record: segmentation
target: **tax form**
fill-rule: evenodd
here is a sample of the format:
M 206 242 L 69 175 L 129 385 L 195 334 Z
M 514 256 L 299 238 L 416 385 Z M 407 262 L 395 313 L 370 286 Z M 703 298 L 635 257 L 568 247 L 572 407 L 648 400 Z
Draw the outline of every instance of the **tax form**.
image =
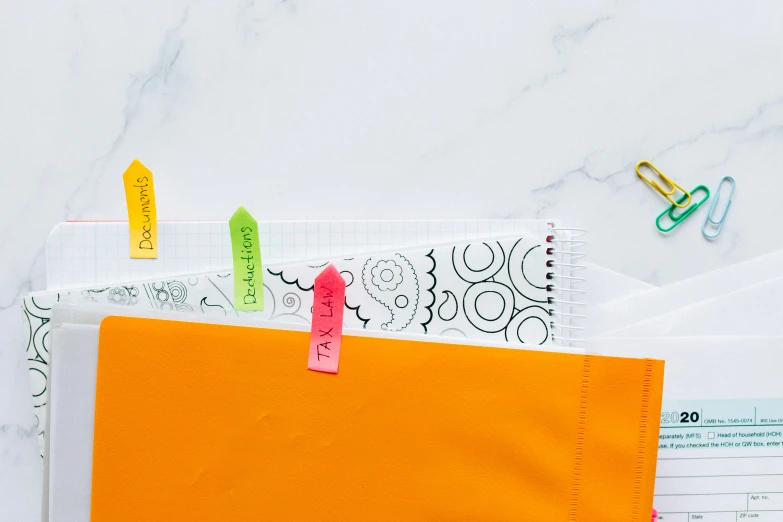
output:
M 659 513 L 659 520 L 668 522 L 757 520 L 762 521 L 783 521 L 783 399 L 744 399 L 740 400 L 717 400 L 665 401 L 661 421 L 661 431 L 655 489 L 655 506 Z
M 779 376 L 783 361 L 783 337 L 693 337 L 656 339 L 597 339 L 590 349 L 605 354 L 661 358 L 666 362 L 654 504 L 661 522 L 783 521 L 783 386 Z

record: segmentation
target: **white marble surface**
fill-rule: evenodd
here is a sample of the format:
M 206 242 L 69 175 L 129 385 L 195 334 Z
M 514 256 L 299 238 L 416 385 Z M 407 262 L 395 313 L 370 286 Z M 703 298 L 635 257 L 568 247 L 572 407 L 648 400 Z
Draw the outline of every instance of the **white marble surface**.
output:
M 0 220 L 0 521 L 37 520 L 41 482 L 22 344 L 20 296 L 43 285 L 43 244 L 52 225 L 66 219 L 122 219 L 125 212 L 120 174 L 135 156 L 155 171 L 160 219 L 226 219 L 241 202 L 261 219 L 352 218 L 557 217 L 590 229 L 590 260 L 654 284 L 664 284 L 782 247 L 777 227 L 783 178 L 783 3 L 707 1 L 483 2 L 302 1 L 148 2 L 82 0 L 69 2 L 5 2 L 0 10 L 0 151 L 3 194 Z M 723 175 L 734 175 L 739 186 L 720 240 L 710 244 L 699 235 L 704 209 L 668 237 L 661 237 L 652 224 L 665 202 L 635 177 L 633 165 L 647 158 L 688 188 L 704 182 L 712 190 Z

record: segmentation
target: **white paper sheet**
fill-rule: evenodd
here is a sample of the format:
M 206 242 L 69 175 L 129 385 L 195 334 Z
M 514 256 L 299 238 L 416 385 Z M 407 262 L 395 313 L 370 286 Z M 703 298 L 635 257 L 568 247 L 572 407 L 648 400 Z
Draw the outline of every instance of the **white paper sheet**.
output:
M 660 358 L 666 360 L 658 467 L 656 475 L 655 504 L 661 522 L 760 520 L 765 521 L 783 521 L 783 387 L 780 380 L 780 369 L 783 365 L 783 337 L 722 337 L 712 337 L 638 339 L 630 338 L 596 339 L 591 348 L 605 354 Z
M 96 383 L 99 328 L 91 325 L 65 324 L 53 329 L 53 345 L 58 347 L 52 353 L 51 392 L 48 445 L 49 464 L 48 513 L 50 522 L 61 522 L 90 521 L 92 449 Z
M 596 337 L 685 307 L 751 286 L 758 283 L 780 277 L 780 272 L 783 265 L 783 250 L 744 262 L 717 270 L 683 281 L 606 303 L 594 308 L 591 313 L 588 323 L 590 337 Z
M 641 295 L 658 287 L 634 278 L 592 263 L 588 261 L 584 263 L 587 268 L 574 274 L 585 277 L 584 289 L 587 291 L 585 299 L 592 308 L 618 299 Z
M 783 385 L 780 377 L 783 366 L 783 336 L 717 336 L 713 337 L 645 338 L 602 338 L 593 340 L 589 348 L 591 352 L 609 355 L 656 358 L 666 360 L 663 398 L 669 400 L 775 397 L 783 397 Z
M 645 320 L 637 322 L 624 328 L 608 332 L 600 337 L 662 337 L 735 335 L 760 336 L 783 336 L 783 293 L 783 277 L 771 280 L 750 283 L 744 288 L 703 301 Z

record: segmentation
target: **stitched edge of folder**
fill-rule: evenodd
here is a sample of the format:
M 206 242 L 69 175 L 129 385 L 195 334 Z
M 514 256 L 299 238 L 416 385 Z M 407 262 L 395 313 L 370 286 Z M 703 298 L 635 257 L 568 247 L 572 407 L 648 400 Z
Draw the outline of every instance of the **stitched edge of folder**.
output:
M 591 356 L 585 354 L 583 361 L 578 412 L 577 419 L 577 430 L 571 492 L 569 512 L 569 522 L 573 522 L 577 520 L 582 478 L 584 445 L 585 441 L 586 423 L 588 407 L 588 395 L 591 364 Z
M 632 520 L 636 521 L 640 520 L 640 506 L 646 460 L 646 446 L 648 435 L 648 430 L 650 395 L 654 362 L 652 359 L 644 359 L 644 370 L 641 394 L 639 428 L 639 434 L 637 444 L 637 453 L 634 480 L 632 502 Z

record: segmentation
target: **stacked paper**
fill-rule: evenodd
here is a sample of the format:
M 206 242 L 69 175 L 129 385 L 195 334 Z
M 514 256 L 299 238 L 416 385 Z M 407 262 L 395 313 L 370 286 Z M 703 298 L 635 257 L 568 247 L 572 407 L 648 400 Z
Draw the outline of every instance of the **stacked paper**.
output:
M 289 256 L 290 261 L 263 260 L 263 311 L 246 312 L 235 310 L 234 279 L 225 260 L 227 231 L 222 224 L 160 224 L 161 256 L 155 260 L 124 260 L 122 231 L 111 224 L 65 224 L 54 231 L 48 251 L 50 291 L 29 296 L 23 305 L 31 333 L 30 348 L 48 489 L 45 501 L 49 520 L 367 519 L 467 518 L 472 519 L 642 520 L 651 511 L 658 442 L 663 364 L 651 358 L 595 355 L 561 341 L 575 336 L 575 303 L 563 298 L 581 278 L 573 276 L 572 255 L 552 249 L 553 222 L 524 222 L 351 223 L 351 227 L 330 223 L 328 239 L 308 224 L 262 224 L 260 240 L 273 255 Z M 339 371 L 332 375 L 307 370 L 307 357 L 317 275 L 334 265 L 346 285 Z M 622 295 L 618 288 L 644 294 L 648 287 L 599 268 L 606 301 Z M 207 249 L 193 248 L 192 230 L 208 230 Z M 355 240 L 374 228 L 374 249 Z

